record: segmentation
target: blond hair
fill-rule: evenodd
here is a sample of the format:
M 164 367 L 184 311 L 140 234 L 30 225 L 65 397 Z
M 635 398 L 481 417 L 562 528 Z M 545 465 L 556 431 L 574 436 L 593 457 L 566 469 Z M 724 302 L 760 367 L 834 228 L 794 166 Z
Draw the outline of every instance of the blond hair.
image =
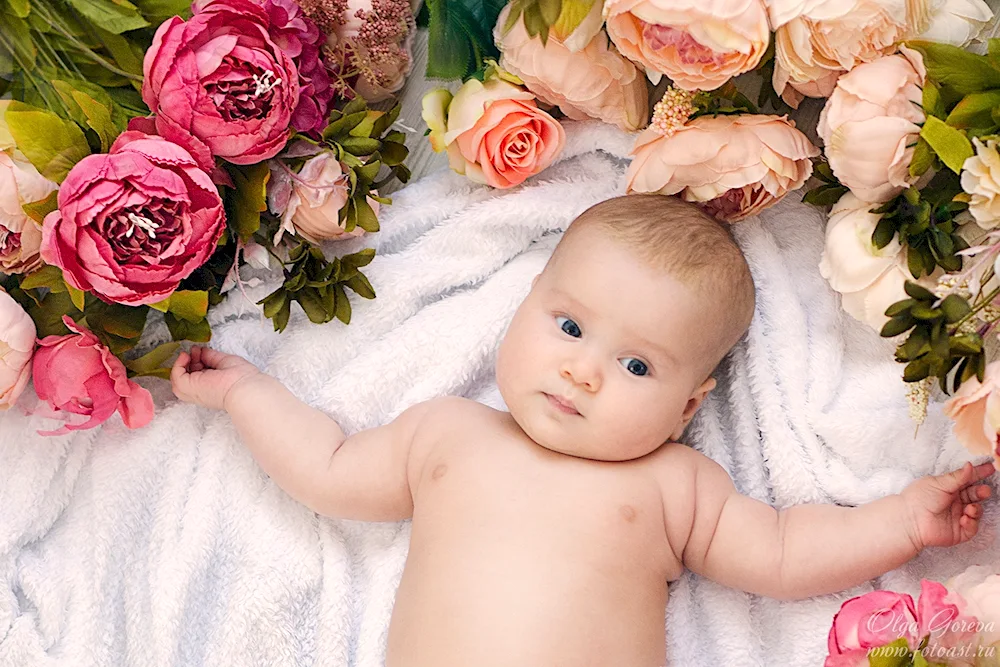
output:
M 695 205 L 675 197 L 653 194 L 634 194 L 606 200 L 590 207 L 574 220 L 563 237 L 570 238 L 584 230 L 596 227 L 613 239 L 625 244 L 643 262 L 674 277 L 695 291 L 720 316 L 715 319 L 715 340 L 705 340 L 709 345 L 706 351 L 712 369 L 742 337 L 749 327 L 755 307 L 755 290 L 749 266 L 729 227 Z

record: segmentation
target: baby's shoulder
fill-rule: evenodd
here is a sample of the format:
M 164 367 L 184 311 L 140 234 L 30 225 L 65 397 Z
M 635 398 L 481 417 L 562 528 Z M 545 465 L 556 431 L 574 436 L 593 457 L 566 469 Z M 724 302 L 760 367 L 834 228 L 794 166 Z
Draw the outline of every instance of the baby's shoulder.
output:
M 442 396 L 423 402 L 419 407 L 422 413 L 419 426 L 414 439 L 423 443 L 425 447 L 458 436 L 463 436 L 472 431 L 481 432 L 492 423 L 500 424 L 499 412 L 481 403 L 459 396 Z

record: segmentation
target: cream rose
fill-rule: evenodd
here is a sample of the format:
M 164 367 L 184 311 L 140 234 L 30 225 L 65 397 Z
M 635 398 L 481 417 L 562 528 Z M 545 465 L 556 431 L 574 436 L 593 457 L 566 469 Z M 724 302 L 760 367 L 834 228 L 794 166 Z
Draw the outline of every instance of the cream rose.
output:
M 27 384 L 30 377 L 31 362 L 36 340 L 36 329 L 32 320 L 16 301 L 0 288 L 0 410 L 6 410 L 16 402 Z
M 774 90 L 793 106 L 797 106 L 803 95 L 811 97 L 829 97 L 839 75 L 862 63 L 869 62 L 895 51 L 898 42 L 914 35 L 913 24 L 920 17 L 925 16 L 927 0 L 766 0 L 771 25 L 775 33 L 775 65 L 773 81 Z
M 607 0 L 604 9 L 608 34 L 622 54 L 645 67 L 651 80 L 658 82 L 661 74 L 667 75 L 677 87 L 686 90 L 715 90 L 733 77 L 756 68 L 768 46 L 770 35 L 766 11 L 762 0 Z
M 975 376 L 963 382 L 954 396 L 947 400 L 944 405 L 944 413 L 954 421 L 954 433 L 961 443 L 973 454 L 992 456 L 1000 468 L 1000 453 L 997 448 L 998 432 L 1000 432 L 1000 394 L 997 390 L 1000 386 L 1000 362 L 994 362 L 987 365 L 982 384 Z M 997 620 L 1000 624 L 1000 615 Z
M 930 14 L 919 35 L 919 39 L 951 44 L 963 48 L 976 38 L 994 14 L 984 0 L 931 0 Z
M 39 253 L 42 235 L 40 226 L 24 213 L 21 205 L 42 200 L 58 188 L 56 184 L 40 175 L 34 166 L 15 150 L 13 155 L 0 151 L 0 272 L 10 274 L 31 272 L 41 264 Z
M 332 152 L 324 152 L 306 161 L 298 174 L 293 177 L 291 193 L 282 217 L 282 223 L 273 242 L 277 244 L 284 232 L 296 233 L 315 243 L 323 241 L 360 236 L 365 231 L 358 225 L 350 232 L 345 231 L 344 223 L 339 222 L 339 212 L 347 204 L 349 183 L 340 163 Z M 369 202 L 377 215 L 379 203 L 369 198 Z
M 791 122 L 781 117 L 755 114 L 707 116 L 697 118 L 664 135 L 657 126 L 657 120 L 637 138 L 632 154 L 634 158 L 627 172 L 627 192 L 677 194 L 688 201 L 695 202 L 720 219 L 733 222 L 758 213 L 802 185 L 812 173 L 811 158 L 820 152 Z
M 907 297 L 903 286 L 910 279 L 932 289 L 936 281 L 926 277 L 917 282 L 908 271 L 904 249 L 895 237 L 882 249 L 876 248 L 871 239 L 880 216 L 869 211 L 878 205 L 863 201 L 850 192 L 844 195 L 831 210 L 826 229 L 825 245 L 819 266 L 820 272 L 834 290 L 842 294 L 842 308 L 856 319 L 879 331 L 888 320 L 884 313 L 890 305 Z
M 950 593 L 958 594 L 966 604 L 962 612 L 976 617 L 980 623 L 979 646 L 996 646 L 1000 641 L 1000 575 L 995 566 L 974 565 L 952 579 L 947 584 Z
M 1000 222 L 1000 156 L 997 149 L 997 142 L 991 139 L 984 143 L 973 137 L 976 154 L 966 159 L 961 169 L 961 185 L 964 191 L 970 195 L 969 211 L 979 226 L 987 230 L 995 228 Z
M 503 70 L 493 66 L 484 83 L 473 78 L 468 80 L 453 97 L 444 89 L 431 90 L 423 99 L 423 117 L 430 130 L 429 141 L 436 152 L 447 150 L 451 169 L 477 182 L 500 188 L 513 187 L 549 166 L 561 151 L 565 143 L 565 133 L 561 125 L 547 113 L 538 108 L 532 94 L 511 81 L 520 81 Z
M 580 50 L 574 51 L 552 34 L 544 45 L 538 37 L 530 38 L 521 18 L 504 34 L 503 29 L 510 11 L 509 4 L 501 13 L 494 32 L 495 41 L 502 54 L 500 63 L 503 68 L 523 81 L 524 85 L 544 103 L 556 106 L 569 118 L 580 120 L 591 117 L 616 125 L 629 132 L 644 127 L 648 118 L 648 99 L 646 79 L 632 63 L 610 46 L 607 35 L 601 30 Z
M 893 198 L 912 183 L 909 168 L 920 127 L 925 118 L 921 105 L 923 83 L 925 72 L 920 54 L 905 48 L 903 54 L 883 57 L 873 62 L 859 65 L 839 79 L 819 118 L 817 131 L 825 144 L 824 152 L 836 177 L 861 199 L 870 202 L 884 202 Z

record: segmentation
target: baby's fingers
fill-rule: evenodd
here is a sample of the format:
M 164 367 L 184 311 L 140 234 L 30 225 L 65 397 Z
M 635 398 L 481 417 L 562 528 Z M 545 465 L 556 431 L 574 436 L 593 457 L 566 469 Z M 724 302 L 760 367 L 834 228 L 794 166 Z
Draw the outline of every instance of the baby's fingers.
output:
M 972 485 L 962 489 L 959 496 L 962 503 L 966 504 L 975 503 L 979 503 L 990 497 L 991 493 L 991 488 L 987 485 L 982 484 L 978 485 Z
M 989 462 L 975 466 L 968 462 L 960 469 L 935 477 L 943 491 L 950 493 L 954 493 L 968 486 L 984 479 L 992 475 L 995 470 L 992 462 Z
M 961 534 L 961 541 L 967 541 L 973 538 L 977 534 L 979 525 L 979 518 L 981 515 L 981 508 L 975 505 L 971 505 L 966 507 L 964 512 L 959 521 L 959 526 Z M 969 515 L 974 513 L 974 516 Z

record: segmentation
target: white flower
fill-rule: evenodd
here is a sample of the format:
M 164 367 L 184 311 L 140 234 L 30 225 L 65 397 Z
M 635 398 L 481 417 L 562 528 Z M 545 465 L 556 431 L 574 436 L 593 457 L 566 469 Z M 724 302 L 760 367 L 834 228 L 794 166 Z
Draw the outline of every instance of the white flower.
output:
M 864 202 L 848 191 L 831 210 L 827 226 L 825 246 L 819 266 L 821 275 L 828 281 L 831 287 L 842 295 L 842 306 L 846 312 L 878 331 L 889 320 L 883 313 L 891 304 L 907 298 L 903 287 L 906 280 L 914 280 L 907 267 L 905 250 L 895 237 L 882 249 L 875 248 L 871 238 L 881 215 L 870 213 L 878 204 Z M 920 283 L 932 288 L 935 282 L 925 277 Z
M 978 225 L 984 229 L 994 229 L 1000 222 L 1000 161 L 1000 154 L 998 154 L 996 141 L 988 140 L 985 145 L 977 138 L 973 138 L 976 154 L 966 159 L 961 170 L 961 187 L 971 196 L 969 210 Z
M 984 0 L 932 0 L 928 23 L 918 37 L 921 39 L 951 44 L 960 47 L 964 47 L 977 37 L 983 28 L 994 15 Z

